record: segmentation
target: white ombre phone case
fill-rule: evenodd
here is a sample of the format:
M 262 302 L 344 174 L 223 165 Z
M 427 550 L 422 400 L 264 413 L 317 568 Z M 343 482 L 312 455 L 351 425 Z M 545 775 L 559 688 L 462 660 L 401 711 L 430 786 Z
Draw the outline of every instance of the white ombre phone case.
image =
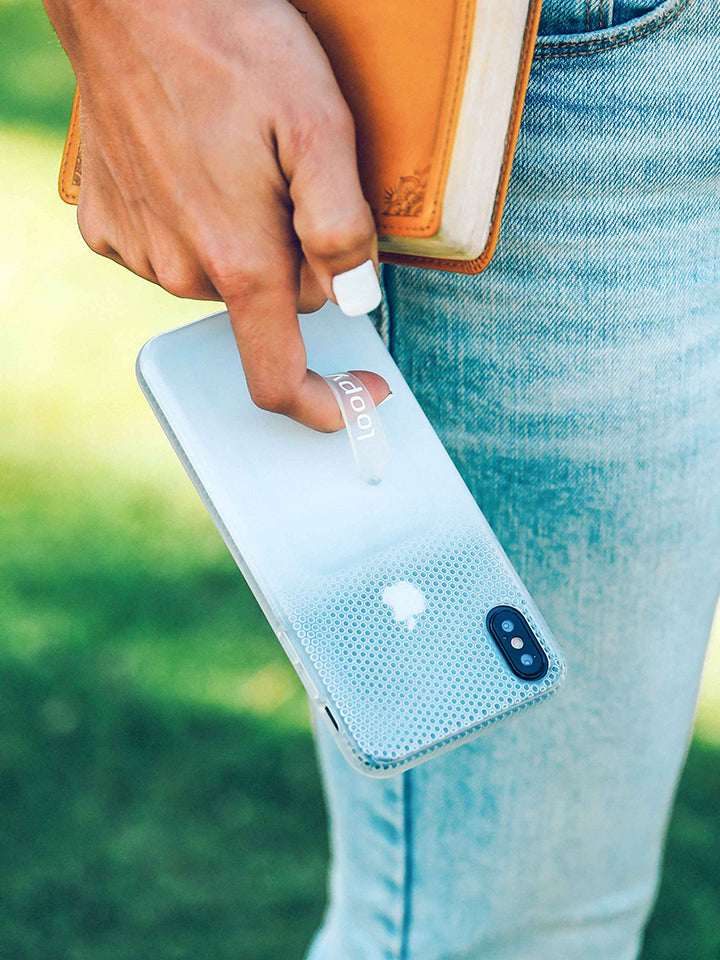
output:
M 565 674 L 564 662 L 549 630 L 368 317 L 348 318 L 330 303 L 319 312 L 299 318 L 311 368 L 327 376 L 351 369 L 371 369 L 385 377 L 395 395 L 378 409 L 390 452 L 381 483 L 367 483 L 357 472 L 347 431 L 323 435 L 252 404 L 227 314 L 221 313 L 157 337 L 144 346 L 136 362 L 140 385 L 309 694 L 348 760 L 362 772 L 383 776 L 414 765 L 479 734 L 485 727 L 555 692 Z M 537 641 L 538 664 L 545 657 L 547 670 L 539 680 L 522 679 L 515 674 L 489 630 L 488 614 L 498 606 L 515 608 Z

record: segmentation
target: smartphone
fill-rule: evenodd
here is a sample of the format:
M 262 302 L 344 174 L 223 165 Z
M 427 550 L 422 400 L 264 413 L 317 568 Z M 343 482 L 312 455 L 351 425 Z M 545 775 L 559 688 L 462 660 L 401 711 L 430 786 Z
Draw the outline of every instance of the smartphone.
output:
M 382 482 L 369 483 L 357 472 L 347 430 L 327 435 L 256 407 L 250 397 L 227 313 L 220 313 L 153 338 L 140 350 L 136 369 L 141 388 L 306 689 L 322 723 L 326 723 L 350 764 L 368 775 L 387 776 L 455 748 L 498 721 L 553 694 L 565 678 L 565 662 L 550 631 L 367 315 L 349 319 L 331 302 L 317 312 L 299 318 L 310 367 L 325 376 L 353 369 L 370 369 L 385 377 L 394 395 L 377 409 L 388 445 Z

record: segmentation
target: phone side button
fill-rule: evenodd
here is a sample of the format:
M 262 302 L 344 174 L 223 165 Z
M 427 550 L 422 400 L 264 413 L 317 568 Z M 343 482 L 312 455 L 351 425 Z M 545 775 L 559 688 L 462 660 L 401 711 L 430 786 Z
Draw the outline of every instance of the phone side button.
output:
M 288 635 L 285 630 L 279 629 L 277 631 L 277 635 L 283 648 L 291 662 L 296 668 L 299 663 L 299 658 L 295 651 Z
M 278 630 L 278 636 L 282 645 L 297 673 L 306 688 L 307 692 L 313 700 L 319 700 L 319 694 L 314 684 L 308 675 L 297 654 L 294 650 L 288 634 L 283 630 Z
M 314 684 L 308 675 L 302 664 L 299 661 L 295 664 L 295 668 L 302 681 L 305 686 L 308 693 L 313 700 L 318 701 L 319 697 L 318 692 Z

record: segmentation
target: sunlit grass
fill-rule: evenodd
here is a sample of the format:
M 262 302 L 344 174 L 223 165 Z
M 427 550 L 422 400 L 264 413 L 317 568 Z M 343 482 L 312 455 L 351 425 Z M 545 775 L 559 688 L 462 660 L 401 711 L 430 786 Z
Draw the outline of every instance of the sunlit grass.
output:
M 134 376 L 135 353 L 149 336 L 213 310 L 213 304 L 183 303 L 89 252 L 78 235 L 74 210 L 59 202 L 54 187 L 60 142 L 25 131 L 1 131 L 0 138 L 3 177 L 26 186 L 9 200 L 7 213 L 16 228 L 0 235 L 5 321 L 0 336 L 0 396 L 3 515 L 17 541 L 7 553 L 9 580 L 24 560 L 38 584 L 39 604 L 32 609 L 5 597 L 6 651 L 26 658 L 52 644 L 78 643 L 79 607 L 45 610 L 48 591 L 77 604 L 91 570 L 107 583 L 103 598 L 109 609 L 137 604 L 135 590 L 152 576 L 202 580 L 204 570 L 223 581 L 224 597 L 235 597 L 232 623 L 222 608 L 208 615 L 208 637 L 198 633 L 198 626 L 158 609 L 155 633 L 118 624 L 123 641 L 114 655 L 115 668 L 155 692 L 267 715 L 284 706 L 278 721 L 307 726 L 307 711 L 301 688 L 139 391 Z M 84 601 L 97 605 L 99 593 L 95 584 Z M 105 640 L 95 633 L 86 639 L 96 647 Z
M 2 440 L 5 450 L 22 459 L 36 460 L 38 455 L 59 463 L 80 467 L 82 472 L 108 468 L 122 478 L 153 477 L 159 489 L 177 482 L 178 472 L 134 382 L 134 358 L 142 343 L 154 334 L 212 311 L 213 305 L 179 301 L 103 259 L 92 255 L 78 234 L 74 209 L 59 202 L 55 188 L 60 142 L 26 131 L 0 131 L 1 172 L 7 183 L 23 185 L 2 198 L 3 221 L 13 226 L 0 234 L 4 322 L 0 336 L 0 402 L 14 414 L 6 420 Z
M 696 735 L 702 738 L 705 742 L 720 746 L 720 618 L 716 615 L 712 638 L 710 645 L 703 675 L 703 682 L 696 723 Z
M 5 228 L 0 235 L 0 289 L 4 309 L 0 340 L 0 813 L 4 827 L 0 855 L 0 955 L 7 958 L 118 960 L 150 955 L 160 960 L 204 956 L 266 960 L 299 959 L 322 913 L 327 855 L 322 800 L 302 688 L 134 382 L 134 356 L 147 337 L 213 310 L 213 305 L 182 303 L 88 252 L 77 233 L 74 210 L 61 204 L 54 189 L 60 145 L 58 136 L 20 128 L 0 130 L 0 176 L 15 187 L 0 200 Z

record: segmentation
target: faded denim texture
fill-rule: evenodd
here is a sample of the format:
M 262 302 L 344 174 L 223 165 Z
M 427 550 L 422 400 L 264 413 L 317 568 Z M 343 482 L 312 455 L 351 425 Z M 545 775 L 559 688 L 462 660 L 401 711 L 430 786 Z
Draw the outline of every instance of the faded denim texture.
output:
M 630 960 L 636 956 L 656 888 L 664 831 L 691 730 L 703 660 L 720 578 L 720 15 L 717 0 L 547 0 L 531 78 L 498 252 L 485 274 L 469 277 L 392 267 L 383 270 L 387 304 L 383 322 L 391 350 L 560 643 L 569 662 L 567 683 L 552 700 L 494 728 L 478 740 L 387 781 L 371 780 L 350 769 L 323 728 L 316 734 L 331 816 L 332 844 L 331 894 L 327 917 L 308 954 L 310 960 Z

